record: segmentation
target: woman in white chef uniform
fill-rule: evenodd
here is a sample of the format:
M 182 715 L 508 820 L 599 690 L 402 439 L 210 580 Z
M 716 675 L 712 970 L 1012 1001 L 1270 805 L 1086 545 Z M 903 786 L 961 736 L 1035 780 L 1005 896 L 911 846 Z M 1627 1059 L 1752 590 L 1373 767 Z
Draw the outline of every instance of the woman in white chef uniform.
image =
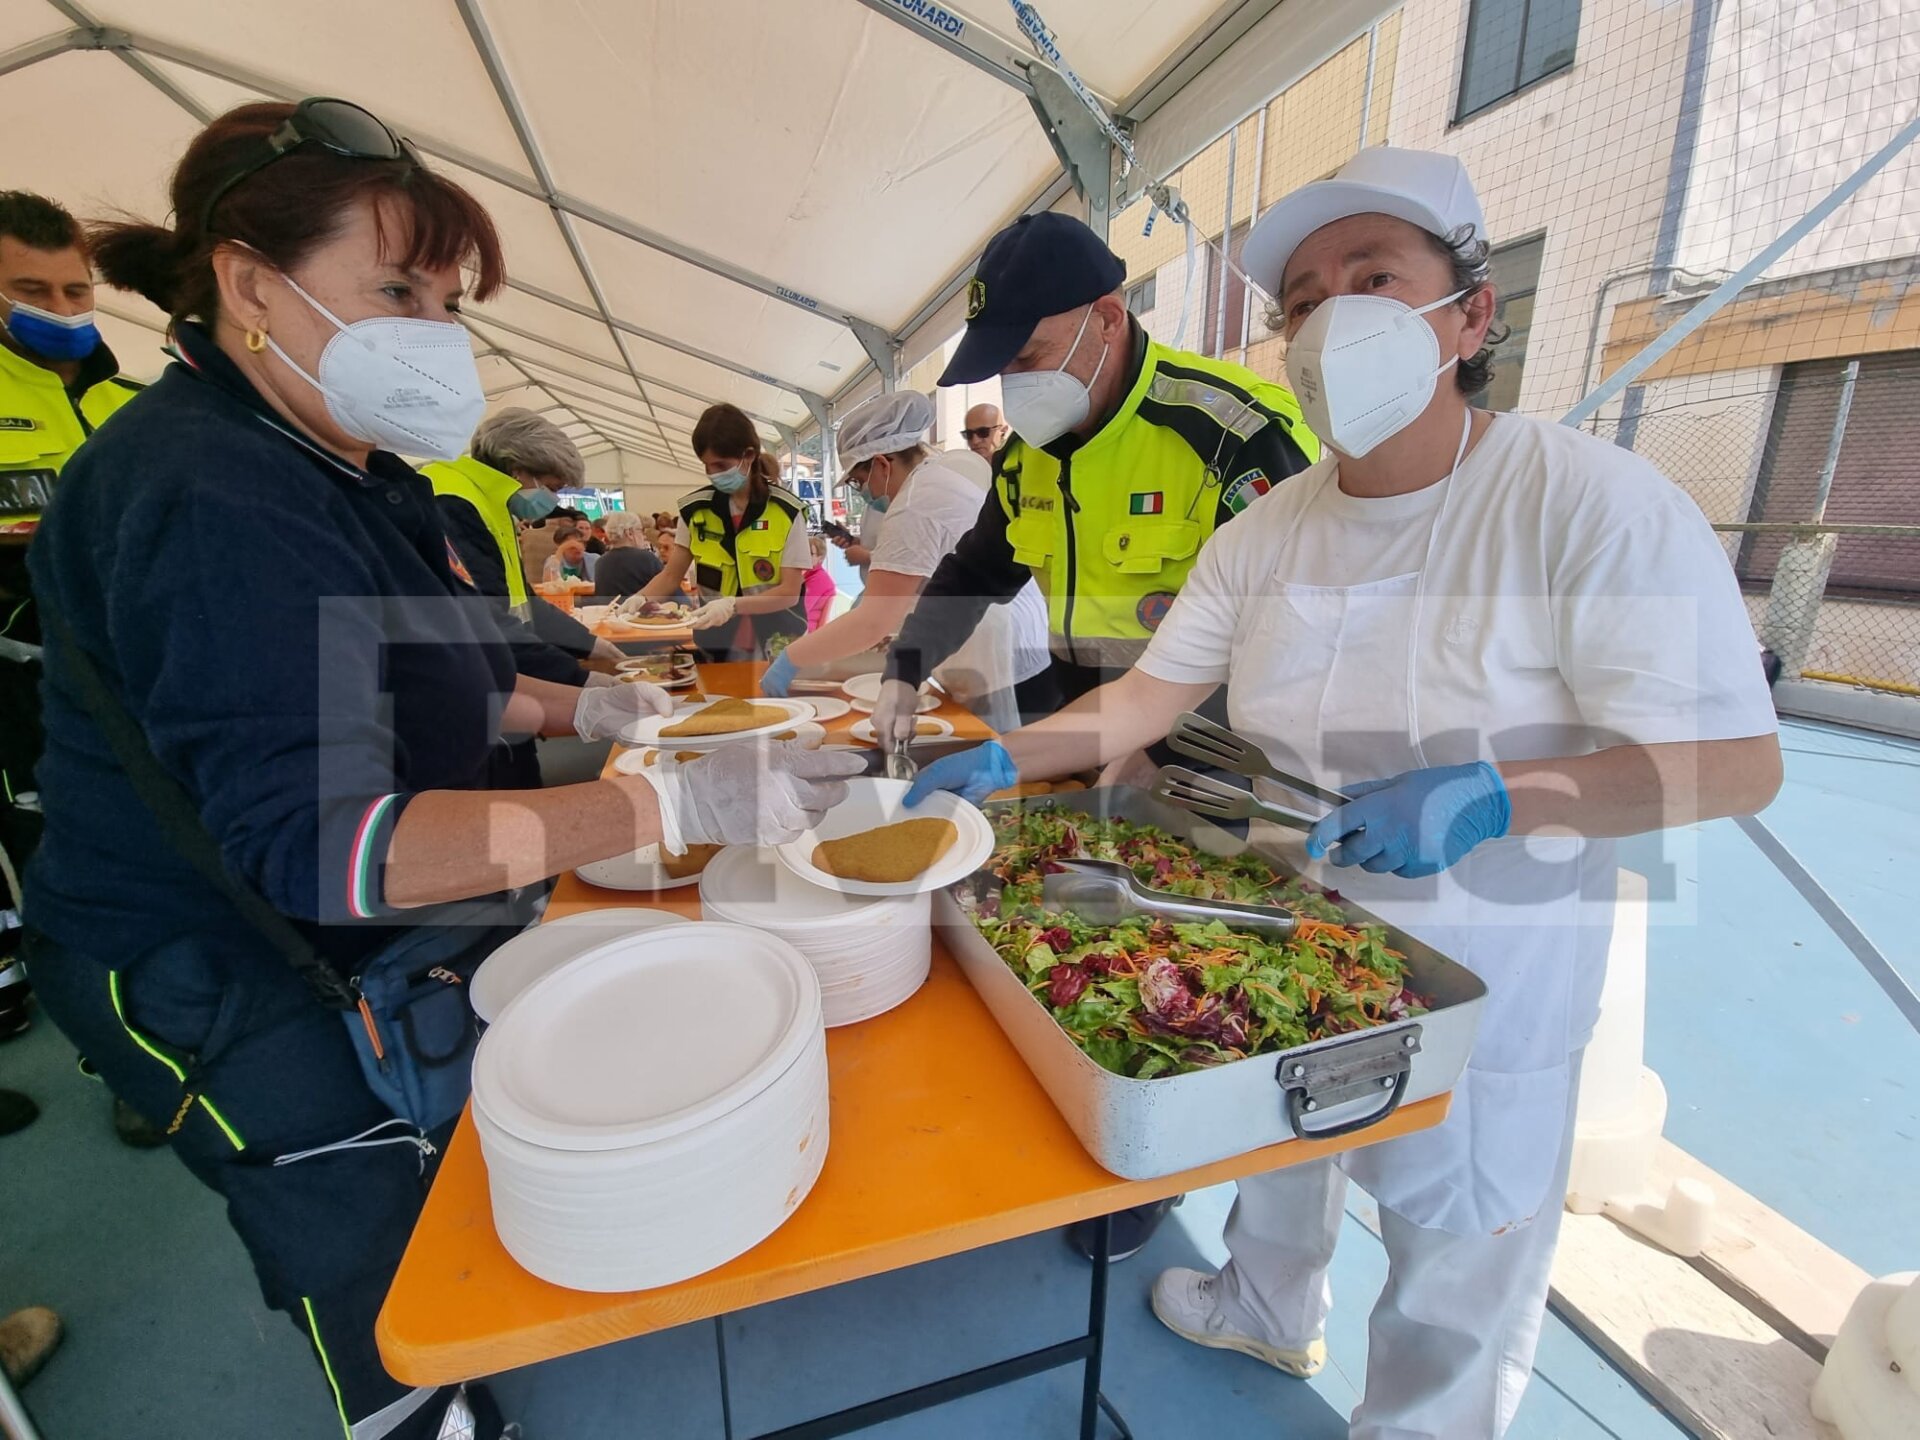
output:
M 799 672 L 873 649 L 899 633 L 927 578 L 976 520 L 987 497 L 985 487 L 969 473 L 980 462 L 969 452 L 962 452 L 968 473 L 953 464 L 950 453 L 929 451 L 925 443 L 936 417 L 932 400 L 915 390 L 879 394 L 855 407 L 841 420 L 836 445 L 850 482 L 865 494 L 870 512 L 884 513 L 886 529 L 874 548 L 861 602 L 854 609 L 789 645 L 762 677 L 762 693 L 783 697 Z M 1048 666 L 1046 602 L 1031 581 L 1009 604 L 992 606 L 966 643 L 934 671 L 943 687 L 998 732 L 1005 733 L 1021 723 L 1014 688 Z
M 1485 383 L 1493 311 L 1481 206 L 1455 157 L 1378 147 L 1283 200 L 1257 224 L 1244 253 L 1251 278 L 1281 298 L 1293 387 L 1329 456 L 1259 500 L 1213 540 L 1135 670 L 1046 722 L 926 768 L 920 785 L 970 793 L 1089 768 L 1162 736 L 1175 716 L 1227 681 L 1231 724 L 1288 769 L 1354 797 L 1315 825 L 1295 855 L 1307 874 L 1468 965 L 1489 987 L 1473 1056 L 1441 1127 L 1245 1181 L 1225 1233 L 1232 1260 L 1218 1276 L 1175 1268 L 1155 1283 L 1155 1313 L 1181 1336 L 1309 1376 L 1323 1365 L 1328 1271 L 1350 1176 L 1378 1199 L 1391 1276 L 1373 1315 L 1366 1393 L 1351 1422 L 1354 1436 L 1463 1439 L 1504 1433 L 1527 1380 L 1542 1318 L 1570 1151 L 1578 1060 L 1596 1015 L 1615 892 L 1612 838 L 1763 807 L 1781 774 L 1773 714 L 1737 586 L 1712 531 L 1686 496 L 1637 457 L 1559 425 L 1470 409 L 1466 396 Z M 1299 847 L 1299 834 L 1260 826 L 1257 841 Z

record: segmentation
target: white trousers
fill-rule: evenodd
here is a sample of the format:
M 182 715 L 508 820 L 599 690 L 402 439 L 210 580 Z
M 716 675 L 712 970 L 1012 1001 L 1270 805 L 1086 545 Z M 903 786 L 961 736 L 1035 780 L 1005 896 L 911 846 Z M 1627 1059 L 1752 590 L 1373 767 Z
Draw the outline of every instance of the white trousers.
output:
M 1349 1424 L 1352 1440 L 1493 1440 L 1506 1432 L 1528 1382 L 1545 1309 L 1575 1131 L 1569 1112 L 1549 1200 L 1531 1223 L 1501 1234 L 1464 1236 L 1421 1227 L 1382 1206 L 1381 1235 L 1389 1261 L 1388 1280 L 1371 1315 L 1365 1393 Z M 1332 1300 L 1328 1272 L 1341 1225 L 1348 1178 L 1328 1159 L 1242 1180 L 1224 1234 L 1232 1258 L 1221 1274 L 1218 1293 L 1230 1324 L 1276 1345 L 1299 1350 L 1323 1335 Z

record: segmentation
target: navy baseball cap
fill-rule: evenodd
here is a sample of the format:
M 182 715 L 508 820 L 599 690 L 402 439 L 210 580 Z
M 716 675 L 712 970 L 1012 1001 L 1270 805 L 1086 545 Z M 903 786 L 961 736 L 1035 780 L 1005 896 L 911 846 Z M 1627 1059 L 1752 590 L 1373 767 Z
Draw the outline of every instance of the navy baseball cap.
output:
M 1026 344 L 1040 320 L 1087 305 L 1121 286 L 1127 266 L 1081 221 L 1062 213 L 1048 211 L 1022 217 L 991 238 L 967 291 L 967 329 L 938 385 L 975 384 L 999 373 Z

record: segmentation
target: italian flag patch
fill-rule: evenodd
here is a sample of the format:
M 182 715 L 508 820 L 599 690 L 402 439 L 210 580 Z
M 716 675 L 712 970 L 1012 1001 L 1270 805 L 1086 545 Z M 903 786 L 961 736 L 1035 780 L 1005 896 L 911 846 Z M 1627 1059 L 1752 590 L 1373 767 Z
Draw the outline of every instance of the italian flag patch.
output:
M 1164 512 L 1164 492 L 1148 492 L 1146 493 L 1135 493 L 1130 496 L 1129 513 L 1133 515 L 1156 515 Z

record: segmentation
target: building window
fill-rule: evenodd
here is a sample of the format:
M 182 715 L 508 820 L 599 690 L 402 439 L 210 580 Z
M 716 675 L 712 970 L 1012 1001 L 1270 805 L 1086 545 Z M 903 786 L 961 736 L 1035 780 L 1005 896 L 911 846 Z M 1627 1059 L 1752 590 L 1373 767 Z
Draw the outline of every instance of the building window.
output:
M 1225 247 L 1232 262 L 1231 267 L 1221 261 L 1222 237 L 1215 236 L 1206 249 L 1206 291 L 1195 351 L 1210 357 L 1223 357 L 1247 344 L 1248 292 L 1241 270 L 1244 244 L 1251 229 L 1251 221 L 1240 221 L 1226 239 Z
M 1129 287 L 1126 292 L 1126 306 L 1129 313 L 1138 316 L 1152 311 L 1156 307 L 1157 291 L 1157 273 Z
M 1821 521 L 1829 525 L 1853 524 L 1910 527 L 1920 525 L 1920 487 L 1913 483 L 1912 456 L 1920 446 L 1920 351 L 1911 350 L 1860 357 L 1859 371 Z M 1837 358 L 1783 364 L 1748 518 L 1750 522 L 1810 523 L 1817 507 L 1848 360 Z M 1920 537 L 1896 535 L 1843 535 L 1838 540 L 1826 593 L 1831 596 L 1900 601 L 1920 601 Z M 1776 531 L 1744 534 L 1736 562 L 1736 574 L 1750 587 L 1766 589 L 1788 537 Z
M 1471 0 L 1455 122 L 1459 122 L 1545 78 L 1570 67 L 1574 60 L 1580 9 L 1579 0 Z
M 1496 294 L 1496 325 L 1507 326 L 1508 335 L 1493 348 L 1493 380 L 1475 403 L 1493 411 L 1511 411 L 1517 408 L 1544 247 L 1544 236 L 1535 236 L 1497 248 L 1490 258 L 1490 279 Z

